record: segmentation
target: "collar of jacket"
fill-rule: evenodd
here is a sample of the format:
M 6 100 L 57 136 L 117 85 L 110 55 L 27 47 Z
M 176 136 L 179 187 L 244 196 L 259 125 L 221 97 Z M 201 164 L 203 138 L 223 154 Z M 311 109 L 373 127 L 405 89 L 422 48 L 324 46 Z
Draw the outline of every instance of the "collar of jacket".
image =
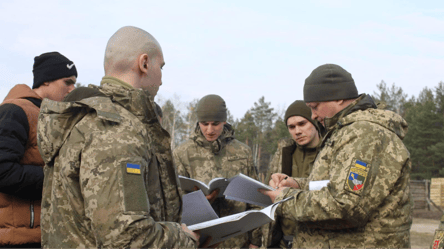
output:
M 369 108 L 377 108 L 377 107 L 370 95 L 365 94 L 361 94 L 360 96 L 345 108 L 332 117 L 330 118 L 325 118 L 324 121 L 325 127 L 328 133 L 329 132 L 335 128 L 339 128 L 343 125 L 340 121 L 342 118 L 356 111 L 361 110 L 365 110 Z
M 292 175 L 293 155 L 296 151 L 297 150 L 301 151 L 304 153 L 317 151 L 320 147 L 322 141 L 322 137 L 320 137 L 320 140 L 317 146 L 313 148 L 308 148 L 304 146 L 302 146 L 298 144 L 291 138 L 287 138 L 280 141 L 282 150 L 282 173 L 289 175 Z
M 134 89 L 134 87 L 128 83 L 121 80 L 117 78 L 110 76 L 104 76 L 102 79 L 100 86 L 101 84 L 101 86 L 106 83 L 110 83 L 115 85 L 119 85 L 129 90 Z
M 100 90 L 105 94 L 111 98 L 113 102 L 116 102 L 139 118 L 144 123 L 152 124 L 157 121 L 157 117 L 154 111 L 154 105 L 152 101 L 149 92 L 141 89 L 136 89 L 127 83 L 113 77 L 106 76 L 102 78 Z
M 205 148 L 209 150 L 214 154 L 217 155 L 226 145 L 230 141 L 234 139 L 234 132 L 235 132 L 231 125 L 227 123 L 225 124 L 221 135 L 214 141 L 207 141 L 200 128 L 198 122 L 195 129 L 195 133 L 192 139 L 200 146 Z
M 4 100 L 17 99 L 35 98 L 36 99 L 42 100 L 42 98 L 33 90 L 27 85 L 25 84 L 18 84 L 14 86 L 7 95 Z
M 354 112 L 360 110 L 365 110 L 371 108 L 377 108 L 377 107 L 370 95 L 362 94 L 348 106 L 338 113 L 331 118 L 325 118 L 324 121 L 326 131 L 327 131 L 320 144 L 318 147 L 323 147 L 325 143 L 329 140 L 329 138 L 335 130 L 340 129 L 343 125 L 341 119 Z

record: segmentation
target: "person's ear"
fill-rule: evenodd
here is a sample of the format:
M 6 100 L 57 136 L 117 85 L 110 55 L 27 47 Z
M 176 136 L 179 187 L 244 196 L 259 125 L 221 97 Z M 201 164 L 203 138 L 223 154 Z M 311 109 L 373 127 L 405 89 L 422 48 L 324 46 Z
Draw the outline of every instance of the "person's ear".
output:
M 147 74 L 148 72 L 149 62 L 149 58 L 147 54 L 143 54 L 138 57 L 138 62 L 139 68 L 142 73 Z
M 344 100 L 336 100 L 336 101 L 340 107 L 341 106 L 344 104 Z

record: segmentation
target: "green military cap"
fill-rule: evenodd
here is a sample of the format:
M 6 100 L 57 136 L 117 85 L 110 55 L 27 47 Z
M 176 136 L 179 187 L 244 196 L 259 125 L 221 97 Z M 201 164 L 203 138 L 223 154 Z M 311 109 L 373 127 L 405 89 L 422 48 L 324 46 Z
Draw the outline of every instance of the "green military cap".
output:
M 338 65 L 332 64 L 326 64 L 320 66 L 313 70 L 311 74 L 306 78 L 304 86 L 304 100 L 306 103 L 311 102 L 323 102 L 337 100 L 358 98 L 358 92 L 354 81 L 351 74 Z
M 214 121 L 225 122 L 227 119 L 227 110 L 225 102 L 220 96 L 214 94 L 210 94 L 205 96 L 198 102 L 196 110 L 197 116 L 199 122 L 205 122 Z
M 299 116 L 303 117 L 313 124 L 319 132 L 323 132 L 323 129 L 322 124 L 315 120 L 312 120 L 311 117 L 312 113 L 310 108 L 306 105 L 304 101 L 300 100 L 296 100 L 286 109 L 284 120 L 285 118 L 285 125 L 287 125 L 287 121 L 289 117 L 295 116 Z

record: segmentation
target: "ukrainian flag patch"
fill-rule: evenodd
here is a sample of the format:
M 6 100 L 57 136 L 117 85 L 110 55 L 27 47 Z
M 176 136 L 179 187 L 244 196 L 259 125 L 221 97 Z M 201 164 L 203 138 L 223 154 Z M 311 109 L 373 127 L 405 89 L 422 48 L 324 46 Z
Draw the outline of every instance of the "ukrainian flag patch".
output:
M 367 168 L 367 164 L 358 160 L 356 160 L 355 167 L 359 168 L 363 170 L 366 170 Z
M 141 172 L 141 168 L 140 165 L 136 164 L 126 163 L 126 172 L 132 174 L 139 174 L 140 176 Z
M 346 185 L 348 189 L 356 193 L 356 192 L 359 193 L 363 190 L 366 178 L 367 178 L 369 169 L 367 163 L 361 162 L 363 161 L 356 160 L 354 165 L 350 168 Z

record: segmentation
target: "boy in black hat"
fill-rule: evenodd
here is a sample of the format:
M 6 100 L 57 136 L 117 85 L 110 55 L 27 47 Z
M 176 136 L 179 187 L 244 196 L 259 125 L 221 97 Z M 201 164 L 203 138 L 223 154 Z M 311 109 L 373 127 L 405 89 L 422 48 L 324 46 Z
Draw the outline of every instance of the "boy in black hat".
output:
M 0 106 L 0 202 L 4 208 L 0 208 L 0 247 L 40 247 L 41 238 L 40 225 L 40 204 L 42 195 L 43 177 L 43 169 L 44 163 L 38 150 L 36 132 L 38 116 L 43 98 L 60 101 L 73 90 L 77 77 L 77 71 L 73 62 L 58 52 L 49 52 L 36 57 L 33 68 L 34 80 L 32 88 L 24 84 L 18 84 L 12 88 Z

